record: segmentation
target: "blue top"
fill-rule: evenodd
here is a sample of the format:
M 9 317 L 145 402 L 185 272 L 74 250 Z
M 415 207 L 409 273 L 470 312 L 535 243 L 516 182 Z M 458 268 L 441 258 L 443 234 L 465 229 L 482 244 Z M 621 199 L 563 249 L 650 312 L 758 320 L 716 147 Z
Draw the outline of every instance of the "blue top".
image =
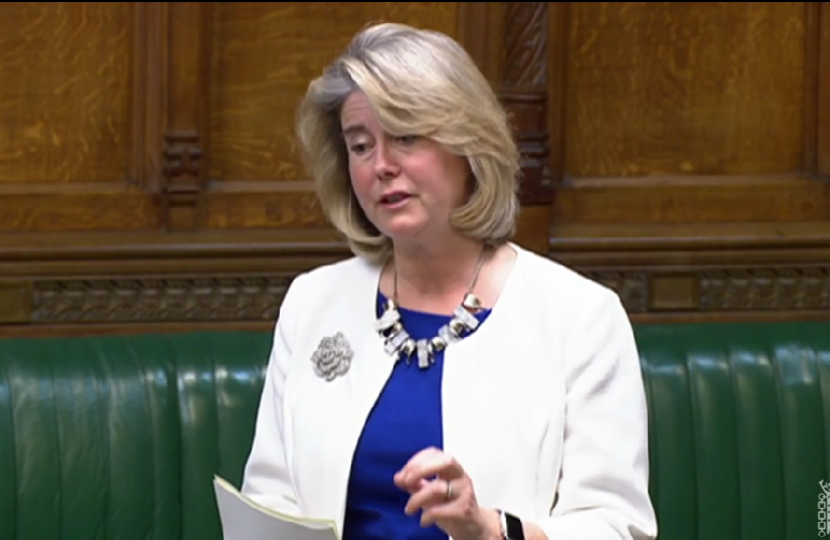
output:
M 435 354 L 435 363 L 425 370 L 418 367 L 416 357 L 408 364 L 404 361 L 397 362 L 385 386 L 366 421 L 354 454 L 349 483 L 343 535 L 343 540 L 447 540 L 447 535 L 435 525 L 425 528 L 420 525 L 420 512 L 408 517 L 404 510 L 410 495 L 396 486 L 392 477 L 418 452 L 429 447 L 443 448 L 441 396 L 444 355 L 441 350 Z M 431 339 L 452 317 L 408 310 L 398 307 L 404 327 L 413 339 Z M 377 305 L 378 317 L 382 312 L 386 298 L 379 292 Z M 490 310 L 484 310 L 476 316 L 483 323 Z

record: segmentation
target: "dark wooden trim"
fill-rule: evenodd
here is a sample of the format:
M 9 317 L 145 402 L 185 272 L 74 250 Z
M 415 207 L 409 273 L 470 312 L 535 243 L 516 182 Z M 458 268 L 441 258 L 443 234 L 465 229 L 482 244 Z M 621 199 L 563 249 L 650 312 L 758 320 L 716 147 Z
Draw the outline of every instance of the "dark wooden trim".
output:
M 706 314 L 711 318 L 718 318 L 722 313 L 744 312 L 784 312 L 825 311 L 830 320 L 830 264 L 808 266 L 769 264 L 761 266 L 747 266 L 734 264 L 722 267 L 697 267 L 691 266 L 660 268 L 641 267 L 600 269 L 576 269 L 585 276 L 610 288 L 618 294 L 629 313 L 648 313 L 657 318 L 662 314 L 674 315 L 695 313 Z
M 805 18 L 806 23 L 805 64 L 805 169 L 807 173 L 821 179 L 830 179 L 830 2 L 807 2 Z
M 497 40 L 492 39 L 492 35 L 502 35 L 500 14 L 503 10 L 503 2 L 459 2 L 458 7 L 458 40 L 468 52 L 488 81 L 497 89 L 500 83 L 502 64 L 500 44 Z
M 348 256 L 349 251 L 343 239 L 331 228 L 319 229 L 224 231 L 189 233 L 78 233 L 42 234 L 6 233 L 0 246 L 0 276 L 27 275 L 43 275 L 59 268 L 61 273 L 89 273 L 90 265 L 106 275 L 123 268 L 125 274 L 150 273 L 166 260 L 188 271 L 201 269 L 208 273 L 219 271 L 261 271 L 252 261 L 262 261 L 266 264 L 289 261 L 306 261 L 312 266 L 322 261 Z M 800 254 L 811 258 L 811 249 L 830 249 L 830 221 L 817 222 L 708 224 L 702 223 L 650 226 L 628 223 L 554 225 L 549 231 L 549 249 L 552 254 L 568 253 L 601 258 L 615 253 L 612 264 L 642 264 L 641 253 L 655 254 L 654 264 L 676 253 L 692 261 L 701 253 L 744 253 L 751 250 L 774 261 L 779 254 L 790 260 L 799 260 Z M 730 260 L 718 258 L 718 264 Z
M 90 325 L 86 324 L 47 324 L 35 326 L 15 325 L 6 325 L 0 324 L 0 338 L 71 337 L 111 335 L 129 335 L 163 333 L 174 333 L 200 331 L 237 331 L 241 330 L 254 331 L 272 331 L 275 321 L 238 322 L 232 321 L 193 323 L 164 322 L 152 323 L 118 323 Z
M 276 258 L 280 260 L 289 260 L 293 258 L 309 259 L 314 263 L 314 257 L 336 255 L 345 257 L 348 253 L 347 245 L 333 229 L 323 229 L 222 231 L 201 231 L 197 233 L 166 233 L 162 231 L 124 234 L 98 233 L 23 234 L 9 233 L 4 235 L 0 244 L 0 264 L 13 263 L 26 265 L 32 275 L 39 275 L 38 264 L 62 264 L 99 265 L 110 260 L 122 265 L 132 260 L 151 270 L 160 259 L 169 259 L 185 265 L 190 261 L 197 265 L 209 260 L 228 259 L 238 269 L 245 269 L 244 260 L 256 257 Z M 2 269 L 0 276 L 7 275 L 8 269 Z
M 222 332 L 243 331 L 273 332 L 275 321 L 218 321 L 201 323 L 185 322 L 136 323 L 84 324 L 49 324 L 33 326 L 0 324 L 0 339 L 9 338 L 44 338 L 116 335 L 131 335 L 165 333 L 178 333 L 200 331 Z M 662 314 L 640 313 L 629 313 L 630 321 L 635 325 L 658 324 L 675 324 L 709 322 L 750 322 L 819 321 L 827 321 L 830 327 L 830 310 L 782 312 L 758 311 L 728 312 L 718 313 L 714 318 L 712 314 L 702 313 Z
M 814 176 L 802 174 L 747 176 L 699 176 L 600 178 L 569 178 L 557 190 L 553 216 L 555 221 L 562 224 L 648 224 L 654 226 L 687 223 L 732 224 L 765 222 L 773 218 L 779 222 L 820 222 L 830 218 L 830 182 L 816 182 Z
M 804 161 L 805 173 L 811 175 L 817 175 L 818 106 L 819 100 L 818 88 L 819 84 L 819 45 L 820 41 L 818 28 L 821 8 L 821 2 L 805 2 L 805 39 L 804 106 Z
M 546 253 L 548 241 L 546 231 L 549 225 L 555 185 L 564 177 L 565 76 L 567 13 L 567 2 L 464 2 L 459 4 L 459 38 L 497 92 L 512 120 L 518 145 L 522 156 L 522 173 L 520 196 L 523 208 L 517 228 L 517 242 L 537 252 Z M 503 36 L 503 40 L 496 40 L 492 36 Z
M 549 158 L 550 178 L 553 189 L 562 182 L 566 174 L 566 146 L 567 98 L 566 94 L 567 82 L 568 36 L 569 20 L 569 2 L 549 2 L 548 41 L 548 101 L 549 115 L 548 124 L 550 154 Z
M 700 263 L 727 264 L 731 261 L 746 263 L 748 254 L 753 261 L 830 262 L 830 222 L 707 224 L 699 223 L 658 225 L 617 224 L 555 225 L 550 230 L 550 254 L 556 256 L 567 254 L 576 265 L 591 264 L 623 265 Z
M 51 254 L 40 245 L 13 252 L 9 249 L 0 252 L 0 322 L 18 327 L 74 325 L 181 324 L 272 322 L 290 281 L 300 272 L 350 256 L 341 241 L 322 242 L 324 232 L 319 232 L 316 243 L 308 231 L 302 239 L 267 242 L 266 237 L 214 235 L 199 245 L 192 236 L 178 235 L 176 245 L 171 237 L 154 244 L 151 238 L 135 239 L 120 252 L 105 243 L 87 245 L 87 251 L 69 250 Z M 607 229 L 570 227 L 570 239 L 553 238 L 549 257 L 616 291 L 629 312 L 657 321 L 691 318 L 718 320 L 772 312 L 786 319 L 830 313 L 830 222 L 784 226 L 769 224 L 744 225 L 730 232 L 712 227 L 662 228 L 659 235 L 624 237 L 618 225 Z
M 709 271 L 710 275 L 715 275 L 716 285 L 706 284 L 703 291 L 683 285 L 683 279 L 695 279 L 696 274 L 685 271 L 679 273 L 680 278 L 666 288 L 662 295 L 670 300 L 682 299 L 687 291 L 691 291 L 697 296 L 687 296 L 690 300 L 709 302 L 702 307 L 691 306 L 672 309 L 647 309 L 639 298 L 654 294 L 654 281 L 638 275 L 637 271 L 610 273 L 584 272 L 587 276 L 609 286 L 619 294 L 633 322 L 637 324 L 650 324 L 696 322 L 740 322 L 811 320 L 830 321 L 830 267 L 817 268 L 753 269 L 757 273 L 767 273 L 755 278 L 747 276 L 750 269 L 733 269 L 732 277 L 723 275 L 723 271 Z M 208 330 L 215 331 L 248 330 L 271 331 L 276 318 L 281 300 L 281 295 L 276 294 L 262 302 L 265 307 L 256 318 L 238 319 L 217 317 L 213 320 L 162 318 L 129 319 L 114 317 L 110 320 L 82 319 L 71 317 L 82 307 L 96 303 L 106 306 L 116 303 L 112 298 L 102 295 L 92 298 L 79 295 L 76 300 L 78 308 L 66 311 L 66 320 L 27 321 L 0 319 L 0 337 L 46 337 L 112 334 L 127 334 Z M 8 297 L 4 296 L 0 287 L 0 301 L 6 301 Z M 206 296 L 204 303 L 209 304 L 215 299 Z M 666 274 L 656 274 L 660 280 Z M 0 304 L 0 314 L 5 307 Z
M 27 323 L 31 321 L 32 307 L 31 303 L 32 299 L 31 281 L 27 280 L 6 280 L 0 282 L 0 325 L 12 323 Z
M 212 13 L 213 2 L 169 2 L 169 51 L 167 69 L 168 83 L 167 106 L 167 123 L 164 135 L 164 193 L 165 223 L 167 231 L 194 231 L 199 225 L 199 202 L 207 177 L 208 166 L 205 161 L 209 128 L 209 93 L 204 90 L 210 86 L 210 68 Z
M 818 100 L 817 107 L 817 139 L 816 143 L 817 155 L 816 173 L 818 177 L 830 181 L 830 2 L 819 2 L 818 19 L 818 49 L 817 60 L 818 64 L 817 93 Z
M 161 165 L 162 139 L 165 123 L 165 96 L 166 74 L 165 70 L 168 44 L 166 34 L 168 21 L 167 2 L 135 2 L 135 39 L 133 81 L 133 100 L 132 119 L 134 142 L 134 157 L 131 174 L 134 183 L 151 192 L 157 193 L 161 186 Z
M 549 13 L 548 2 L 506 2 L 504 44 L 504 67 L 500 97 L 514 125 L 517 141 L 522 158 L 521 200 L 524 205 L 550 204 L 553 199 L 552 175 L 550 169 L 550 136 L 548 122 L 549 99 L 548 76 L 549 51 L 548 47 Z

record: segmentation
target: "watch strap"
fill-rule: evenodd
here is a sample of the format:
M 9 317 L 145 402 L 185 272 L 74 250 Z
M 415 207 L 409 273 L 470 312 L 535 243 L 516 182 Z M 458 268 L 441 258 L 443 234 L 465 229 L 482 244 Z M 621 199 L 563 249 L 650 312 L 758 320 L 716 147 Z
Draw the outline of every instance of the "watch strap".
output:
M 525 540 L 523 526 L 521 520 L 517 517 L 505 511 L 499 510 L 500 523 L 501 529 L 501 536 L 502 540 Z

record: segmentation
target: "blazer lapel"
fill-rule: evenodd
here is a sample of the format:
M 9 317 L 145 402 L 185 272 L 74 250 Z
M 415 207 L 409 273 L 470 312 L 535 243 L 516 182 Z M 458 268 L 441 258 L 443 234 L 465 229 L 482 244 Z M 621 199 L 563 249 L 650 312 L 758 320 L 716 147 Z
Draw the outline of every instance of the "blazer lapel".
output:
M 346 374 L 328 382 L 315 375 L 310 360 L 299 358 L 293 385 L 293 397 L 290 404 L 293 439 L 293 460 L 301 506 L 305 515 L 335 519 L 341 532 L 344 519 L 348 485 L 353 455 L 364 424 L 393 369 L 392 359 L 385 353 L 382 340 L 374 329 L 378 274 L 377 270 L 361 265 L 352 276 L 343 276 L 341 283 L 349 282 L 349 286 L 339 287 L 338 300 L 329 304 L 331 311 L 327 313 L 314 313 L 314 336 L 305 345 L 302 355 L 310 358 L 320 339 L 342 331 L 353 352 L 351 366 Z
M 334 457 L 336 470 L 340 472 L 333 494 L 336 499 L 336 508 L 334 514 L 341 530 L 345 513 L 348 485 L 353 456 L 367 418 L 393 369 L 393 362 L 385 352 L 380 338 L 371 328 L 360 348 L 360 360 L 353 368 L 352 376 L 345 381 L 348 388 L 343 395 L 343 399 L 338 401 L 342 408 L 342 417 L 344 433 L 342 440 L 343 445 Z

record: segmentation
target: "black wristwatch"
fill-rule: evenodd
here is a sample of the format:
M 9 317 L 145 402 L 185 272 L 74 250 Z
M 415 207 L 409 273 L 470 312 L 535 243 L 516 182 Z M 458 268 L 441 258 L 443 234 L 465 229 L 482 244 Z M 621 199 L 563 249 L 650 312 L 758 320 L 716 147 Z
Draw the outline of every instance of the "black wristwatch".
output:
M 525 540 L 522 522 L 519 518 L 511 514 L 501 510 L 499 510 L 501 534 L 502 540 Z

